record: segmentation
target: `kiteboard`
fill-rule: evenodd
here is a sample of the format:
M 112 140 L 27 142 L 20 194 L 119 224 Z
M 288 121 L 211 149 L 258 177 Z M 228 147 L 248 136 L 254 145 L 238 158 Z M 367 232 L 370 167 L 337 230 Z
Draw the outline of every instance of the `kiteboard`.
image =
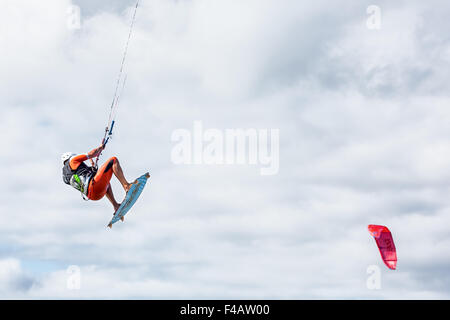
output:
M 127 193 L 125 199 L 115 213 L 112 219 L 108 225 L 109 228 L 112 228 L 112 225 L 123 218 L 136 202 L 143 190 L 150 175 L 148 172 L 134 181 L 130 189 Z

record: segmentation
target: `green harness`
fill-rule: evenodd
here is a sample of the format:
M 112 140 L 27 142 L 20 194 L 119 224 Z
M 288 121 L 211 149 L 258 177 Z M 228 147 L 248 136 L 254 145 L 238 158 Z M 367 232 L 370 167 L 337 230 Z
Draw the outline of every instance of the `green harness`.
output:
M 84 186 L 79 177 L 77 174 L 74 174 L 73 176 L 76 183 L 77 183 L 78 189 L 83 195 L 84 197 Z
M 89 201 L 89 199 L 85 193 L 85 187 L 79 176 L 76 174 L 74 174 L 73 177 L 76 184 L 76 186 L 73 186 L 78 190 L 79 190 L 82 196 L 83 200 L 88 201 Z M 94 175 L 95 177 L 96 170 L 94 170 L 91 177 L 92 179 Z

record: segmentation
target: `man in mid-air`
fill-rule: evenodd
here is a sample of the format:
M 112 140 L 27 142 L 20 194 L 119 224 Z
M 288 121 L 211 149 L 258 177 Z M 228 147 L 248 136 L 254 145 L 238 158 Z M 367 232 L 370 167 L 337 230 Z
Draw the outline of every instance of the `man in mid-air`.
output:
M 117 158 L 113 156 L 96 171 L 93 159 L 100 155 L 104 148 L 103 145 L 85 154 L 76 155 L 70 152 L 64 153 L 61 158 L 63 167 L 62 174 L 64 183 L 72 186 L 82 194 L 84 199 L 88 199 L 96 201 L 102 199 L 105 195 L 114 207 L 115 213 L 121 205 L 115 200 L 110 182 L 113 173 L 122 185 L 127 194 L 132 185 L 127 181 Z M 88 166 L 83 162 L 91 159 L 92 166 Z

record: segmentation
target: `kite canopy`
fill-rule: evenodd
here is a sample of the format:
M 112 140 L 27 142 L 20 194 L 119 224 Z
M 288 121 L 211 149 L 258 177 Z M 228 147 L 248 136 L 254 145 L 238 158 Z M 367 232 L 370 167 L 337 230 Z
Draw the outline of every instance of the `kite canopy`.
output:
M 369 225 L 368 228 L 369 232 L 375 239 L 380 252 L 382 258 L 384 262 L 389 269 L 396 270 L 397 258 L 396 250 L 392 235 L 388 228 L 386 226 L 376 225 Z

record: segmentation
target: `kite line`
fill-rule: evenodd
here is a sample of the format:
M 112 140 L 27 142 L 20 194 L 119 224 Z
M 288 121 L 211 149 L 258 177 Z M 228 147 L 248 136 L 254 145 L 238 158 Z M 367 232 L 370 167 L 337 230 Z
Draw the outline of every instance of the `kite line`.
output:
M 129 45 L 132 35 L 136 18 L 137 11 L 139 6 L 140 0 L 137 0 L 133 15 L 128 37 L 125 48 L 120 68 L 116 85 L 113 99 L 111 104 L 107 127 L 105 129 L 105 133 L 102 142 L 103 148 L 108 143 L 112 136 L 115 123 L 116 113 L 120 98 L 123 93 L 126 83 L 127 77 L 124 73 L 124 68 L 128 52 Z M 99 154 L 96 159 L 95 164 L 95 168 L 99 167 L 98 166 L 98 161 L 101 154 Z M 122 86 L 120 94 L 119 91 L 120 85 Z

